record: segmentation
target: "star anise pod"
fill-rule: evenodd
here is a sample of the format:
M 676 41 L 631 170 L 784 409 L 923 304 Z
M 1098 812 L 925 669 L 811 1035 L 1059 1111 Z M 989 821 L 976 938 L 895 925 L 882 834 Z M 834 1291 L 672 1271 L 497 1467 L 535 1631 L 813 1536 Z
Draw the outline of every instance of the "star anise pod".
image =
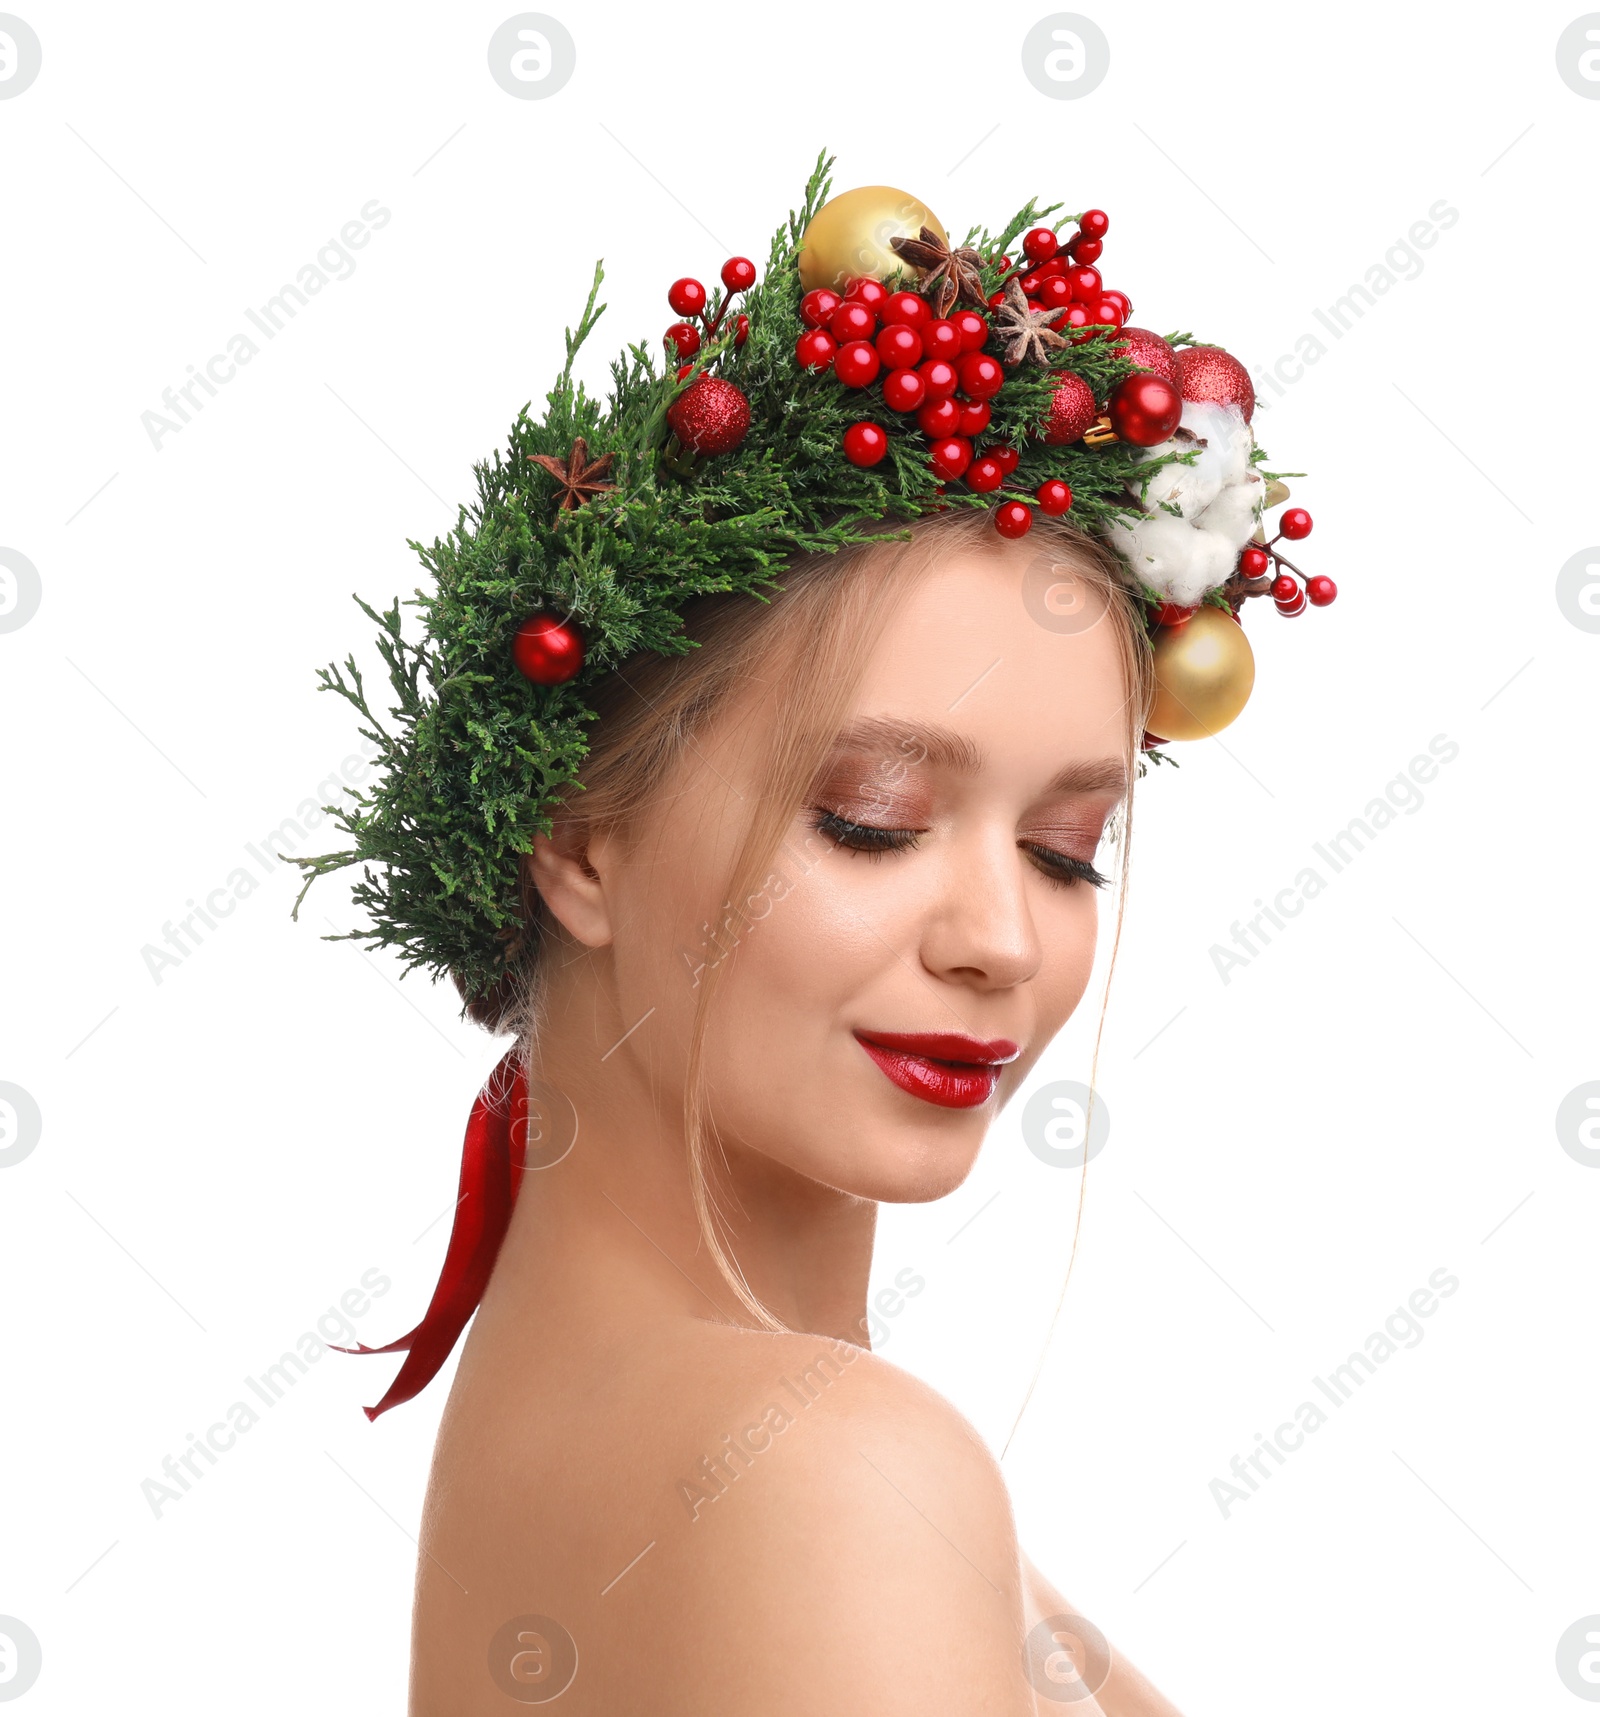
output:
M 931 228 L 923 226 L 917 239 L 894 237 L 888 240 L 896 255 L 919 271 L 921 288 L 935 287 L 933 307 L 935 317 L 943 319 L 958 300 L 972 304 L 981 310 L 987 307 L 987 300 L 982 291 L 979 271 L 983 260 L 975 249 L 964 246 L 952 248 Z
M 996 313 L 996 330 L 1004 343 L 1003 362 L 1013 368 L 1028 358 L 1043 367 L 1049 367 L 1048 351 L 1063 347 L 1068 341 L 1049 325 L 1049 319 L 1060 312 L 1033 308 L 1019 284 L 1013 280 L 1007 284 L 1005 300 Z
M 615 489 L 615 484 L 604 480 L 609 474 L 614 458 L 612 452 L 590 462 L 585 437 L 576 437 L 573 442 L 566 461 L 544 454 L 528 455 L 529 460 L 548 472 L 558 485 L 558 513 L 576 508 L 599 493 Z

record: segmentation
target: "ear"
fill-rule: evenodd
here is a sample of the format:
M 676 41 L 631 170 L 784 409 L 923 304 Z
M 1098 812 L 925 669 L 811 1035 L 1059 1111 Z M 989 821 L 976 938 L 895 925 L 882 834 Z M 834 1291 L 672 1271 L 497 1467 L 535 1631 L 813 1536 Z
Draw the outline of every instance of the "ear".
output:
M 547 909 L 580 944 L 594 948 L 609 945 L 613 936 L 611 905 L 602 876 L 591 861 L 588 826 L 579 818 L 556 816 L 551 836 L 537 835 L 527 861 L 533 881 Z

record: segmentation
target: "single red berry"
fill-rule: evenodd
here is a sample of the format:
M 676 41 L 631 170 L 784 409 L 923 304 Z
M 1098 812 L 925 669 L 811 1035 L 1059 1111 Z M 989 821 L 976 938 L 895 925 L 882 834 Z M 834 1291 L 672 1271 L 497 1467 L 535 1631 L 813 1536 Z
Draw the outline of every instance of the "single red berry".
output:
M 1280 534 L 1291 540 L 1301 540 L 1310 535 L 1314 524 L 1311 515 L 1303 508 L 1288 508 L 1281 514 L 1278 522 Z
M 726 260 L 721 268 L 720 277 L 724 286 L 730 293 L 746 291 L 755 284 L 757 273 L 753 263 L 749 258 L 735 256 Z
M 571 623 L 558 620 L 551 614 L 534 614 L 522 623 L 513 639 L 512 654 L 515 667 L 530 681 L 542 685 L 558 685 L 571 680 L 581 669 L 585 657 L 582 635 Z
M 921 406 L 927 396 L 927 384 L 918 370 L 907 368 L 893 368 L 885 375 L 882 388 L 884 401 L 892 411 L 909 412 Z
M 1239 555 L 1238 570 L 1241 576 L 1254 579 L 1265 575 L 1270 565 L 1270 558 L 1264 548 L 1253 545 L 1245 547 Z
M 706 289 L 702 283 L 691 277 L 684 277 L 674 282 L 669 288 L 668 299 L 671 307 L 680 317 L 696 314 L 704 310 L 707 300 Z
M 1030 260 L 1035 263 L 1046 262 L 1055 256 L 1060 247 L 1060 243 L 1054 231 L 1045 227 L 1038 227 L 1030 230 L 1023 238 L 1023 250 Z
M 668 327 L 664 335 L 664 342 L 675 349 L 677 356 L 681 359 L 692 358 L 699 349 L 701 342 L 700 334 L 693 326 L 685 322 L 677 322 Z
M 1050 517 L 1058 516 L 1069 510 L 1072 504 L 1072 491 L 1066 483 L 1057 479 L 1050 479 L 1040 484 L 1036 492 L 1036 500 L 1040 510 Z
M 1163 602 L 1156 607 L 1153 618 L 1157 625 L 1171 628 L 1183 625 L 1196 613 L 1196 607 L 1172 602 Z
M 987 493 L 999 488 L 1003 483 L 1005 474 L 1000 462 L 988 453 L 973 460 L 965 472 L 965 479 L 970 488 L 980 493 Z
M 1072 296 L 1077 301 L 1089 303 L 1097 301 L 1102 293 L 1102 282 L 1099 270 L 1091 266 L 1081 265 L 1069 269 L 1064 277 L 1068 280 Z
M 945 359 L 932 358 L 924 361 L 919 367 L 918 372 L 925 385 L 927 397 L 936 400 L 948 398 L 955 393 L 958 383 L 958 372 L 956 367 Z M 960 361 L 964 364 L 969 360 L 964 358 Z
M 986 400 L 963 400 L 958 402 L 960 411 L 959 434 L 971 439 L 979 435 L 988 427 L 992 414 L 992 408 Z
M 1136 446 L 1151 447 L 1169 439 L 1178 428 L 1181 420 L 1183 402 L 1178 389 L 1165 379 L 1150 372 L 1139 372 L 1125 378 L 1113 387 L 1107 401 L 1107 412 L 1113 429 L 1122 440 Z
M 1042 305 L 1048 309 L 1054 310 L 1063 309 L 1072 302 L 1072 292 L 1070 282 L 1061 275 L 1048 276 L 1042 281 L 1039 296 Z
M 1035 271 L 1031 271 L 1019 277 L 1018 284 L 1026 296 L 1031 297 L 1035 296 L 1044 277 Z
M 1132 310 L 1131 299 L 1124 293 L 1111 289 L 1107 289 L 1101 293 L 1101 301 L 1111 301 L 1118 309 L 1118 326 L 1125 325 L 1131 316 Z
M 946 319 L 931 320 L 920 331 L 925 355 L 931 358 L 935 357 L 954 362 L 963 349 L 960 332 L 952 321 Z
M 1278 603 L 1290 602 L 1298 595 L 1300 586 L 1290 574 L 1282 573 L 1274 580 L 1271 589 L 1272 598 Z
M 739 347 L 746 343 L 749 333 L 749 319 L 747 315 L 741 314 L 737 317 L 734 339 L 735 346 Z
M 1085 306 L 1090 312 L 1091 323 L 1115 328 L 1121 327 L 1122 313 L 1119 303 L 1109 295 L 1103 294 L 1095 301 Z
M 901 324 L 921 330 L 932 320 L 931 313 L 925 300 L 919 295 L 910 291 L 900 291 L 889 295 L 879 311 L 884 326 Z
M 889 295 L 887 289 L 877 280 L 870 277 L 859 277 L 846 282 L 845 299 L 866 305 L 875 312 L 881 309 Z
M 693 369 L 693 365 L 689 363 L 684 363 L 679 366 L 676 372 L 676 378 L 681 381 L 689 375 Z
M 920 408 L 918 415 L 918 428 L 931 439 L 941 439 L 954 435 L 960 424 L 961 409 L 953 399 L 948 397 L 929 401 Z
M 1075 301 L 1068 305 L 1057 323 L 1052 324 L 1079 329 L 1085 327 L 1091 320 L 1089 308 L 1080 302 Z
M 960 336 L 963 351 L 980 350 L 988 338 L 989 326 L 988 321 L 974 309 L 963 309 L 956 312 L 950 319 L 954 324 Z
M 817 288 L 807 293 L 801 301 L 800 312 L 802 320 L 812 327 L 821 327 L 828 324 L 842 300 L 839 294 L 827 288 Z
M 1326 606 L 1333 602 L 1337 595 L 1337 586 L 1332 579 L 1324 575 L 1315 575 L 1307 581 L 1306 592 L 1311 604 L 1318 606 Z
M 1084 264 L 1095 264 L 1103 254 L 1103 244 L 1101 240 L 1081 235 L 1072 242 L 1069 248 L 1072 256 L 1078 262 Z
M 884 365 L 891 369 L 913 368 L 922 359 L 922 340 L 912 327 L 898 324 L 882 328 L 877 334 L 875 347 Z
M 880 426 L 871 422 L 861 421 L 847 429 L 843 438 L 844 451 L 850 462 L 860 467 L 874 466 L 886 456 L 888 448 L 888 436 Z
M 855 340 L 839 346 L 833 360 L 834 371 L 841 383 L 847 387 L 858 388 L 868 386 L 879 373 L 880 361 L 874 347 L 864 340 Z
M 819 371 L 829 368 L 838 349 L 838 343 L 826 329 L 813 328 L 797 337 L 795 350 L 797 362 L 805 369 Z
M 969 352 L 960 361 L 959 375 L 961 388 L 971 398 L 988 400 L 998 393 L 1004 381 L 1004 371 L 997 360 L 980 352 Z
M 1004 274 L 1010 271 L 1015 266 L 1011 257 L 1005 254 L 1001 254 L 991 260 L 996 267 Z
M 1071 260 L 1064 250 L 1035 270 L 1041 277 L 1059 276 L 1064 274 Z
M 1006 300 L 1006 294 L 1003 289 L 990 294 L 987 301 L 991 308 L 997 309 L 1003 306 Z
M 1109 219 L 1105 212 L 1099 209 L 1088 209 L 1079 218 L 1079 230 L 1091 239 L 1103 240 L 1109 228 Z
M 1033 522 L 1033 511 L 1027 504 L 1019 501 L 1007 501 L 994 509 L 994 527 L 1004 537 L 1015 539 L 1024 535 L 1031 529 Z
M 1006 476 L 1010 476 L 1016 469 L 1020 459 L 1020 454 L 1016 448 L 1006 443 L 997 443 L 984 449 L 983 454 L 995 459 Z
M 972 460 L 973 450 L 970 442 L 960 437 L 948 437 L 934 442 L 930 449 L 929 463 L 936 475 L 946 481 L 955 481 L 965 473 Z
M 1286 617 L 1296 617 L 1304 613 L 1307 606 L 1306 597 L 1302 591 L 1291 602 L 1275 602 L 1276 611 Z
M 839 305 L 829 322 L 830 331 L 842 344 L 852 341 L 872 340 L 877 324 L 877 318 L 871 309 L 858 301 L 846 300 Z

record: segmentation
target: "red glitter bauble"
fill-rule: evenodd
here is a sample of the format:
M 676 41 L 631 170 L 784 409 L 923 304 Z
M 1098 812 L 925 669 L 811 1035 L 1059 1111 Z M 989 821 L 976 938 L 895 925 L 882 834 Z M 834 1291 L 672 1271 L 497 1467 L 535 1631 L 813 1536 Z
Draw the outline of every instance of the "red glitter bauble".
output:
M 1078 441 L 1096 421 L 1098 411 L 1092 390 L 1082 378 L 1067 372 L 1059 377 L 1043 429 L 1043 439 L 1048 445 L 1059 446 Z
M 512 647 L 513 660 L 518 671 L 529 680 L 539 685 L 559 685 L 571 680 L 581 669 L 584 658 L 583 640 L 577 628 L 545 612 L 526 619 L 516 633 Z
M 1027 504 L 1017 501 L 1007 501 L 993 510 L 994 525 L 997 532 L 1006 538 L 1017 538 L 1024 535 L 1031 529 L 1033 522 L 1033 511 Z
M 1252 418 L 1255 401 L 1253 384 L 1244 365 L 1221 348 L 1210 346 L 1181 347 L 1177 353 L 1180 390 L 1185 401 L 1230 404 L 1239 408 L 1246 422 Z
M 1133 327 L 1124 327 L 1120 332 L 1113 350 L 1126 357 L 1140 368 L 1156 374 L 1181 389 L 1181 380 L 1176 353 L 1164 338 L 1149 330 Z
M 888 449 L 888 438 L 886 432 L 876 424 L 864 421 L 855 424 L 846 430 L 843 439 L 844 452 L 851 463 L 861 467 L 868 467 L 876 464 L 884 458 Z
M 701 375 L 667 410 L 667 422 L 681 443 L 697 454 L 717 454 L 729 452 L 741 444 L 750 426 L 751 412 L 749 401 L 737 386 L 719 377 Z
M 1155 374 L 1141 373 L 1123 379 L 1111 391 L 1107 407 L 1112 427 L 1122 440 L 1136 446 L 1151 447 L 1168 440 L 1179 426 L 1182 413 L 1182 400 L 1176 386 Z

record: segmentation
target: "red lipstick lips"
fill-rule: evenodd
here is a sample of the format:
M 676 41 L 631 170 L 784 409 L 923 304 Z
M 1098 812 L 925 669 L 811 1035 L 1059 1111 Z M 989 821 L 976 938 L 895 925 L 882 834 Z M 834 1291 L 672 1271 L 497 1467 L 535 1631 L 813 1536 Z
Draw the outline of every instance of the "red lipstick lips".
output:
M 899 1033 L 857 1030 L 853 1035 L 889 1080 L 911 1095 L 945 1108 L 972 1108 L 988 1100 L 997 1085 L 1001 1067 L 1019 1056 L 1019 1045 L 1007 1039 L 980 1040 L 960 1033 L 925 1032 Z

